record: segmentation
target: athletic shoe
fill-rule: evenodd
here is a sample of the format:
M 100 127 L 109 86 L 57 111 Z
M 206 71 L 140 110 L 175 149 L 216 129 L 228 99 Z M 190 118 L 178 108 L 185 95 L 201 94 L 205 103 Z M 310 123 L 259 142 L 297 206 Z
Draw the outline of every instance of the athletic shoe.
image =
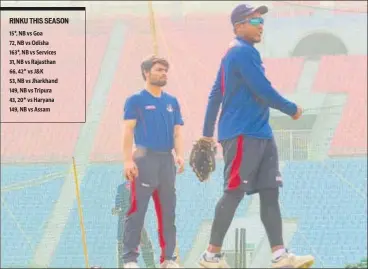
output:
M 310 255 L 302 256 L 297 256 L 287 251 L 285 253 L 275 260 L 272 260 L 272 268 L 310 268 L 314 263 L 314 257 Z
M 131 262 L 124 264 L 124 268 L 139 268 L 138 264 L 135 262 Z
M 181 268 L 175 261 L 171 260 L 165 260 L 164 262 L 160 264 L 160 268 Z
M 204 252 L 200 259 L 199 264 L 200 267 L 203 268 L 230 268 L 230 267 L 227 263 L 224 257 L 224 254 L 220 253 L 219 254 L 215 254 L 215 256 L 210 258 Z

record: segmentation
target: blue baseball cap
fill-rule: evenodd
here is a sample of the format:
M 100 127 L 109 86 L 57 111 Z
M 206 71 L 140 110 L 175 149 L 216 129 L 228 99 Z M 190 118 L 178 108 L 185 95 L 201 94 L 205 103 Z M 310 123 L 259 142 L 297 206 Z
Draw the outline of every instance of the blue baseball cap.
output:
M 241 4 L 234 8 L 234 9 L 231 14 L 231 22 L 233 25 L 233 26 L 238 23 L 244 21 L 245 17 L 253 13 L 258 12 L 263 15 L 264 14 L 268 12 L 268 7 L 266 6 L 260 6 L 256 8 L 251 6 L 247 4 Z

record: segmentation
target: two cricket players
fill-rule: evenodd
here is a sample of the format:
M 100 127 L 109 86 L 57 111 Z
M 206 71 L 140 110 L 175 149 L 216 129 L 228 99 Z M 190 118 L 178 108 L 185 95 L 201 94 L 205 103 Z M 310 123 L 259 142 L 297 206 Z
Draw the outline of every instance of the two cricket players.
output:
M 131 205 L 127 213 L 123 238 L 123 252 L 124 268 L 137 268 L 138 248 L 140 242 L 143 225 L 150 198 L 153 197 L 158 221 L 158 229 L 161 251 L 160 268 L 179 268 L 174 254 L 176 245 L 176 228 L 175 224 L 176 192 L 175 187 L 176 173 L 182 173 L 184 169 L 182 132 L 181 127 L 184 123 L 182 117 L 178 100 L 173 96 L 163 91 L 162 87 L 166 85 L 169 63 L 164 59 L 153 56 L 146 60 L 141 65 L 142 76 L 145 81 L 145 88 L 137 93 L 127 98 L 124 109 L 124 124 L 123 157 L 125 177 L 131 182 Z M 133 139 L 137 149 L 133 153 Z
M 258 193 L 260 198 L 260 217 L 266 231 L 273 254 L 272 267 L 277 268 L 296 268 L 313 265 L 314 257 L 310 256 L 296 256 L 288 252 L 284 245 L 282 231 L 282 222 L 279 204 L 279 189 L 282 185 L 282 178 L 279 170 L 278 153 L 272 130 L 269 122 L 270 108 L 276 109 L 296 120 L 300 118 L 302 111 L 297 105 L 281 96 L 273 87 L 266 77 L 260 54 L 253 45 L 261 41 L 264 22 L 262 15 L 268 12 L 268 8 L 264 6 L 254 8 L 245 4 L 240 4 L 233 11 L 231 15 L 231 22 L 236 36 L 225 55 L 222 59 L 214 85 L 210 93 L 204 124 L 203 135 L 209 142 L 213 140 L 214 128 L 220 106 L 221 104 L 222 108 L 218 126 L 218 139 L 223 148 L 225 166 L 224 171 L 225 183 L 223 195 L 217 204 L 208 248 L 203 254 L 199 262 L 202 267 L 209 268 L 229 268 L 221 251 L 224 238 L 234 217 L 235 212 L 245 193 L 249 195 Z

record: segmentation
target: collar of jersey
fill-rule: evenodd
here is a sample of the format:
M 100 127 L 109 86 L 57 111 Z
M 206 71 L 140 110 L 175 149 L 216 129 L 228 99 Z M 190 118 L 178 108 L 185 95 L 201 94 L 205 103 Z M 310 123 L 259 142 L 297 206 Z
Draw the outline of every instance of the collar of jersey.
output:
M 160 97 L 153 96 L 148 90 L 144 89 L 143 92 L 144 90 L 145 94 L 153 98 L 158 100 L 163 98 L 164 93 L 162 90 L 161 95 Z
M 254 45 L 244 39 L 238 36 L 236 38 L 240 43 L 254 47 L 252 46 Z

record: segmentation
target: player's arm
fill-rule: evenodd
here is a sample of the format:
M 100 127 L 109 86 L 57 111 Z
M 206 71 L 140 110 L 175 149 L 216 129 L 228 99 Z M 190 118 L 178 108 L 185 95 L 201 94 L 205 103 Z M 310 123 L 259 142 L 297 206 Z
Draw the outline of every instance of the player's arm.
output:
M 217 73 L 216 79 L 209 95 L 208 100 L 205 117 L 203 129 L 203 136 L 208 138 L 212 138 L 214 134 L 214 130 L 217 118 L 222 100 L 223 97 L 221 91 L 221 65 Z
M 174 118 L 175 116 L 174 135 L 174 148 L 176 156 L 176 161 L 179 167 L 178 168 L 178 173 L 179 173 L 183 172 L 184 168 L 184 151 L 183 134 L 182 130 L 184 123 L 181 112 L 180 106 L 177 100 L 176 99 L 176 104 L 175 113 Z
M 133 152 L 134 135 L 134 131 L 136 124 L 136 120 L 132 119 L 130 120 L 125 120 L 123 124 L 123 133 L 124 131 L 123 140 L 123 161 L 124 163 L 133 161 Z
M 134 130 L 136 126 L 138 117 L 137 112 L 138 108 L 137 105 L 137 101 L 135 96 L 134 96 L 127 99 L 125 103 L 124 110 L 123 134 L 123 156 L 124 170 L 125 176 L 128 180 L 132 180 L 138 176 L 138 170 L 133 160 L 133 150 L 134 134 Z
M 182 115 L 180 105 L 178 101 L 176 100 L 175 99 L 176 105 L 175 103 L 174 118 L 174 142 L 175 152 L 177 156 L 183 157 L 184 152 L 183 147 L 183 143 L 182 126 L 184 125 L 184 121 Z
M 182 127 L 181 125 L 175 125 L 174 130 L 174 147 L 176 155 L 183 158 L 184 154 L 183 140 Z
M 236 54 L 237 64 L 241 74 L 250 91 L 267 103 L 269 107 L 276 109 L 290 116 L 294 116 L 297 112 L 297 106 L 292 102 L 286 99 L 279 94 L 273 87 L 270 82 L 266 77 L 262 69 L 260 60 L 257 59 L 259 56 L 254 53 L 253 51 L 245 49 L 237 49 Z

